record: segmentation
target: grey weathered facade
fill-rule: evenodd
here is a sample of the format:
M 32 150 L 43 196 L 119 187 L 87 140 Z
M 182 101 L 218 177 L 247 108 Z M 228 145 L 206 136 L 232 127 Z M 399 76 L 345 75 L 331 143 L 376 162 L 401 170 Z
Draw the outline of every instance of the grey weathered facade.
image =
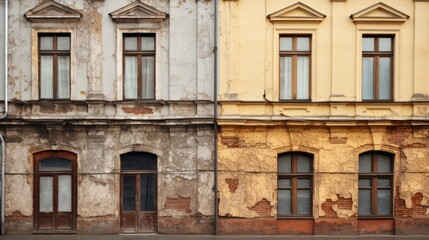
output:
M 121 233 L 121 208 L 122 194 L 121 155 L 131 152 L 156 154 L 157 163 L 157 182 L 155 232 L 173 234 L 209 234 L 213 232 L 214 167 L 213 162 L 213 92 L 214 72 L 213 61 L 214 11 L 213 1 L 155 0 L 58 0 L 54 1 L 36 0 L 9 1 L 8 75 L 9 95 L 9 113 L 5 119 L 1 119 L 0 132 L 6 141 L 5 196 L 6 235 L 39 232 L 65 232 L 58 227 L 51 229 L 40 229 L 35 205 L 41 199 L 34 183 L 40 180 L 35 172 L 36 166 L 35 154 L 48 154 L 75 154 L 76 173 L 75 213 L 73 227 L 64 231 L 80 234 L 91 233 Z M 123 40 L 125 36 L 142 33 L 153 34 L 155 41 L 154 99 L 127 99 L 124 95 L 124 71 Z M 38 45 L 39 37 L 50 33 L 66 33 L 70 38 L 70 94 L 68 99 L 41 99 L 40 94 L 40 62 Z M 0 6 L 0 13 L 4 14 L 4 1 Z M 2 34 L 0 45 L 4 46 L 4 38 Z M 5 99 L 2 92 L 0 98 Z

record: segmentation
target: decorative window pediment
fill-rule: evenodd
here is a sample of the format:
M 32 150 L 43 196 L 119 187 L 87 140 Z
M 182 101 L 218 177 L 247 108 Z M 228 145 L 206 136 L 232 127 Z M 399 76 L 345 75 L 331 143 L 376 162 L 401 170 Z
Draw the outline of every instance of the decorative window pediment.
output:
M 282 9 L 267 16 L 272 22 L 278 21 L 302 21 L 319 22 L 323 20 L 326 16 L 323 14 L 304 4 L 300 2 L 299 2 L 292 5 Z
M 114 22 L 138 22 L 146 20 L 157 20 L 161 21 L 161 20 L 166 18 L 167 14 L 158 10 L 153 7 L 141 2 L 138 0 L 117 10 L 109 14 Z
M 59 21 L 57 20 L 66 21 L 77 21 L 81 18 L 82 14 L 76 10 L 51 0 L 40 5 L 30 10 L 24 14 L 27 19 L 32 22 L 40 22 Z
M 356 23 L 363 22 L 394 22 L 401 23 L 406 21 L 409 17 L 408 15 L 383 3 L 379 2 L 379 3 L 375 4 L 356 13 L 350 16 L 352 20 Z

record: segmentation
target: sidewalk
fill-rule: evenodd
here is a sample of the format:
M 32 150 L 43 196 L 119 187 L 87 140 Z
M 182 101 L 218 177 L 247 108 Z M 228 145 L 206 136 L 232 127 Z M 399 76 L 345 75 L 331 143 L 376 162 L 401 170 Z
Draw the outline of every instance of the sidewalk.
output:
M 328 240 L 332 239 L 337 240 L 424 240 L 422 239 L 429 240 L 429 236 L 382 236 L 378 235 L 374 236 L 270 236 L 260 235 L 230 236 L 192 235 L 159 235 L 153 234 L 155 235 L 14 235 L 0 236 L 0 240 L 57 240 L 61 239 L 68 240 L 238 240 L 243 239 L 247 240 L 268 239 L 305 240 L 313 240 L 317 239 L 324 240 Z

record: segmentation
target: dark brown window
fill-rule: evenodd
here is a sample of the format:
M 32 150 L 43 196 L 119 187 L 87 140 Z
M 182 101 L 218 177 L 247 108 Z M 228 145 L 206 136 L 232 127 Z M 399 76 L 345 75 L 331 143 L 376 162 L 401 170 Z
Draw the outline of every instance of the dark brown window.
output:
M 39 95 L 41 99 L 70 99 L 70 34 L 66 33 L 44 33 L 38 35 L 39 71 Z
M 310 83 L 311 76 L 310 72 L 311 52 L 311 40 L 310 36 L 280 36 L 280 88 L 280 100 L 310 100 Z
M 364 35 L 362 41 L 363 60 L 362 61 L 362 100 L 392 100 L 393 80 L 393 72 L 394 42 L 392 36 L 376 36 Z
M 124 89 L 124 99 L 154 99 L 155 95 L 155 53 L 156 55 L 155 46 L 155 34 L 146 33 L 144 34 L 124 34 L 123 39 L 123 55 Z
M 312 216 L 312 193 L 313 159 L 312 155 L 298 152 L 280 154 L 278 157 L 278 217 L 299 216 Z
M 359 185 L 358 208 L 359 217 L 372 216 L 392 216 L 392 203 L 393 169 L 393 156 L 390 154 L 382 152 L 370 152 L 359 155 Z
M 63 151 L 45 151 L 34 154 L 34 227 L 36 232 L 57 233 L 70 233 L 75 231 L 76 227 L 77 192 L 76 179 L 77 179 L 76 172 L 76 163 L 77 155 L 72 153 Z
M 156 232 L 157 207 L 157 158 L 154 154 L 142 152 L 131 152 L 121 155 L 121 228 L 123 232 Z

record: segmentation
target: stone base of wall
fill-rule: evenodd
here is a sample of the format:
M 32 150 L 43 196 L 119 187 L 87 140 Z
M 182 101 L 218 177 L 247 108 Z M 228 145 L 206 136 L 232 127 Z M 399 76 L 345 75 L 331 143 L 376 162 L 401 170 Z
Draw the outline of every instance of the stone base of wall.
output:
M 213 217 L 206 217 L 200 216 L 202 217 L 186 217 L 182 218 L 162 217 L 158 217 L 158 233 L 163 234 L 174 234 L 181 235 L 192 234 L 205 235 L 209 235 L 214 233 L 214 221 Z
M 31 217 L 18 217 L 20 218 L 12 217 L 9 217 L 5 218 L 5 233 L 6 235 L 23 234 L 32 234 L 33 232 L 33 218 Z
M 393 219 L 359 219 L 358 222 L 358 233 L 364 235 L 391 235 L 395 233 L 395 220 Z
M 310 235 L 314 234 L 314 219 L 283 219 L 279 220 L 273 219 L 240 219 L 226 218 L 222 218 L 218 220 L 218 234 L 233 235 L 253 234 L 258 235 L 275 235 L 279 234 L 284 235 Z
M 78 218 L 77 221 L 77 228 L 76 230 L 77 234 L 116 234 L 120 232 L 120 225 L 119 218 L 109 217 L 94 217 L 92 218 Z
M 325 218 L 320 218 L 315 220 L 315 234 L 318 235 L 355 235 L 359 232 L 357 230 L 358 222 L 357 224 L 357 219 L 353 218 L 349 219 L 341 219 L 337 218 L 333 219 Z

